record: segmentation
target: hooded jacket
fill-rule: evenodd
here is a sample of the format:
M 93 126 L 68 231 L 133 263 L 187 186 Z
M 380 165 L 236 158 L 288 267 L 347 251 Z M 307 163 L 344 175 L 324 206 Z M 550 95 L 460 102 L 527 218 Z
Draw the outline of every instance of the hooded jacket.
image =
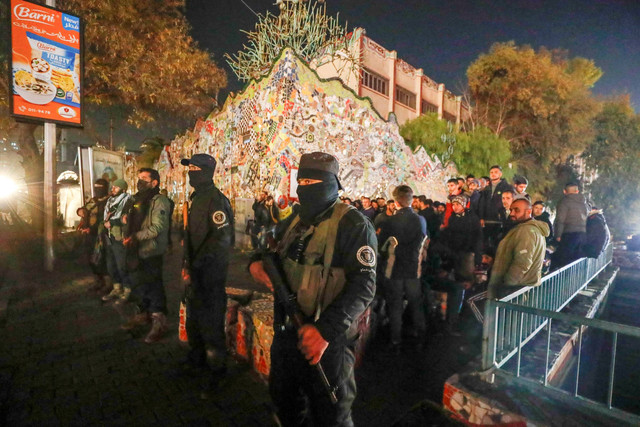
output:
M 565 195 L 558 205 L 554 227 L 556 237 L 561 237 L 563 233 L 586 233 L 586 222 L 589 211 L 584 195 L 579 193 L 570 193 Z
M 505 287 L 538 286 L 541 282 L 541 272 L 546 249 L 545 239 L 549 234 L 549 226 L 544 222 L 531 219 L 516 226 L 504 237 L 498 246 L 489 284 L 489 297 L 494 298 L 498 295 L 498 288 Z

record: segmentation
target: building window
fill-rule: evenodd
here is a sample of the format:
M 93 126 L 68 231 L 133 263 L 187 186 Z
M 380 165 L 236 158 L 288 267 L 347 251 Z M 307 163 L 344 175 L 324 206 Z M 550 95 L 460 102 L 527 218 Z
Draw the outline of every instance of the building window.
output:
M 416 95 L 399 86 L 396 86 L 396 101 L 411 108 L 416 109 Z
M 437 105 L 432 104 L 425 100 L 422 100 L 421 104 L 422 114 L 431 113 L 437 113 L 438 109 Z
M 384 95 L 388 96 L 388 86 L 389 88 L 388 80 L 383 77 L 363 68 L 362 71 L 362 85 Z

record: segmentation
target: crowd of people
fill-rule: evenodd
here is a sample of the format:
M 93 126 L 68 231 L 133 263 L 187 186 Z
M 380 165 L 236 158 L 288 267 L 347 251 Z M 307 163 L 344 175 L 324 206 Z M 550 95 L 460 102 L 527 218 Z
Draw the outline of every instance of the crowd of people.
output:
M 115 180 L 111 186 L 105 179 L 98 179 L 94 184 L 93 197 L 78 211 L 81 221 L 78 227 L 89 262 L 96 279 L 92 290 L 101 293 L 102 301 L 122 305 L 132 302 L 136 304 L 137 313 L 122 325 L 122 329 L 130 330 L 136 327 L 152 324 L 144 339 L 145 343 L 154 343 L 162 338 L 167 328 L 167 307 L 162 275 L 163 257 L 170 241 L 171 214 L 173 210 L 173 203 L 159 189 L 160 176 L 156 170 L 148 168 L 139 169 L 137 185 L 138 192 L 133 195 L 127 194 L 128 184 L 122 179 Z
M 282 218 L 272 196 L 263 190 L 254 200 L 254 223 L 246 225 L 255 250 L 247 267 L 253 278 L 273 291 L 274 283 L 284 284 L 290 296 L 275 292 L 273 342 L 271 349 L 270 392 L 282 425 L 296 425 L 309 417 L 317 424 L 351 425 L 351 405 L 356 395 L 354 371 L 357 320 L 370 305 L 384 325 L 388 325 L 390 350 L 395 353 L 412 344 L 419 349 L 427 342 L 429 331 L 451 335 L 465 334 L 475 343 L 481 331 L 481 302 L 487 298 L 498 298 L 524 286 L 539 286 L 544 269 L 558 268 L 582 256 L 598 256 L 608 242 L 608 230 L 601 211 L 590 209 L 576 182 L 567 184 L 553 226 L 543 201 L 531 202 L 525 177 L 517 176 L 511 184 L 504 179 L 500 165 L 492 166 L 487 177 L 452 178 L 446 183 L 448 195 L 445 201 L 434 201 L 404 185 L 396 186 L 390 199 L 380 197 L 340 198 L 339 163 L 329 153 L 304 153 L 299 162 L 297 194 L 299 201 L 288 217 Z M 126 181 L 96 180 L 92 199 L 77 213 L 83 218 L 79 227 L 102 300 L 117 305 L 135 303 L 136 313 L 121 327 L 127 330 L 152 324 L 143 341 L 150 344 L 160 341 L 167 329 L 167 308 L 162 276 L 163 256 L 169 247 L 173 204 L 159 188 L 160 178 L 156 170 L 144 168 L 138 172 L 137 193 L 129 195 Z M 196 154 L 180 163 L 188 169 L 189 184 L 193 191 L 183 209 L 184 252 L 182 278 L 185 286 L 186 324 L 189 352 L 179 371 L 200 378 L 203 396 L 216 389 L 226 374 L 225 320 L 227 301 L 225 289 L 231 249 L 235 239 L 234 216 L 229 199 L 212 182 L 217 160 L 207 154 Z M 431 290 L 447 294 L 447 307 L 444 319 L 431 324 L 436 319 Z M 325 387 L 318 387 L 318 373 L 311 368 L 322 364 Z M 279 264 L 272 270 L 269 266 L 274 254 Z M 293 301 L 298 309 L 293 315 L 288 309 Z
M 602 212 L 596 208 L 590 209 L 576 182 L 566 184 L 564 198 L 558 202 L 556 219 L 553 225 L 545 201 L 533 201 L 527 192 L 528 180 L 523 176 L 516 175 L 511 183 L 504 179 L 499 164 L 489 168 L 489 175 L 478 178 L 472 175 L 449 179 L 446 184 L 448 195 L 446 201 L 435 201 L 423 195 L 414 195 L 412 189 L 406 186 L 397 186 L 392 199 L 364 196 L 356 199 L 341 197 L 342 202 L 353 206 L 372 222 L 378 238 L 379 261 L 377 278 L 378 314 L 390 324 L 390 346 L 395 353 L 400 351 L 403 335 L 402 319 L 410 319 L 411 326 L 403 331 L 419 348 L 423 345 L 429 321 L 436 333 L 459 335 L 463 333 L 477 344 L 482 320 L 482 303 L 484 299 L 502 297 L 522 287 L 539 285 L 543 275 L 584 256 L 597 257 L 609 241 L 609 233 Z M 432 291 L 446 293 L 446 315 L 443 323 Z

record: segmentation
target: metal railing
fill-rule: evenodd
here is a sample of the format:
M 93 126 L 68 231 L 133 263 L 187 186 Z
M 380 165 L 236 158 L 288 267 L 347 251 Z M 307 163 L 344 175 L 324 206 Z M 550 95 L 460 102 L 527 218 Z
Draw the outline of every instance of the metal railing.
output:
M 542 283 L 539 287 L 526 287 L 498 300 L 487 300 L 483 336 L 483 369 L 490 373 L 490 368 L 500 368 L 516 354 L 515 377 L 536 389 L 551 393 L 561 400 L 578 404 L 607 416 L 611 416 L 625 423 L 640 424 L 640 417 L 613 407 L 613 395 L 619 335 L 640 338 L 640 328 L 558 312 L 612 261 L 613 246 L 609 245 L 599 258 L 593 259 L 582 258 L 543 278 Z M 584 331 L 587 327 L 611 333 L 612 339 L 606 402 L 595 401 L 579 394 L 579 382 L 581 370 L 581 357 Z M 551 333 L 553 324 L 558 321 L 577 327 L 577 342 L 575 382 L 571 393 L 549 384 Z M 522 347 L 539 332 L 546 328 L 545 373 L 542 381 L 521 377 Z
M 503 365 L 512 357 L 547 324 L 547 317 L 512 309 L 511 306 L 526 307 L 548 311 L 557 312 L 563 308 L 596 276 L 611 262 L 613 253 L 613 245 L 609 245 L 597 259 L 587 258 L 582 258 L 542 278 L 541 285 L 534 287 L 525 287 L 499 300 L 487 300 L 485 308 L 485 316 L 483 328 L 483 355 L 482 364 L 484 370 L 494 367 L 499 368 Z M 510 303 L 508 306 L 499 303 Z

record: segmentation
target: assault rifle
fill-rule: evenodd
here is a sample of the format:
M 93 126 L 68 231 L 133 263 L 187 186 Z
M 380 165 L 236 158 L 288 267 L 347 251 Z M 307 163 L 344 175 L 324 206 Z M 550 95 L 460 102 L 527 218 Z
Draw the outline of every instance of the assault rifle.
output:
M 296 300 L 296 296 L 292 293 L 286 281 L 286 277 L 283 273 L 278 255 L 273 252 L 267 252 L 263 258 L 263 266 L 265 271 L 272 283 L 274 291 L 279 301 L 283 306 L 287 315 L 288 315 L 297 331 L 304 325 L 304 316 Z M 337 404 L 337 398 L 335 390 L 331 385 L 320 362 L 318 362 L 315 367 L 324 388 L 333 404 Z

